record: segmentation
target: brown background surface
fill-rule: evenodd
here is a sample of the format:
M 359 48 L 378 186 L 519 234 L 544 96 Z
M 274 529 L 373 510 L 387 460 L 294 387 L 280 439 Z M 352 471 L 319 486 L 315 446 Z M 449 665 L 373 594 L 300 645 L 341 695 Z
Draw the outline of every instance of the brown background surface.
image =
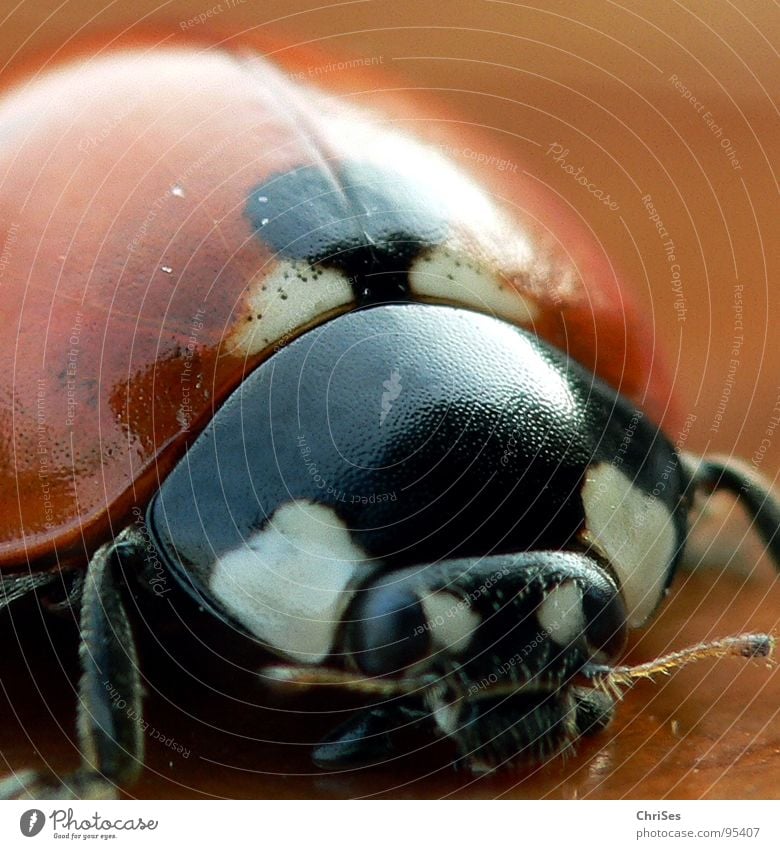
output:
M 253 28 L 273 34 L 281 44 L 311 43 L 329 55 L 373 60 L 359 87 L 407 88 L 478 125 L 575 209 L 638 293 L 660 348 L 668 350 L 683 414 L 696 416 L 687 447 L 751 457 L 772 480 L 780 467 L 780 365 L 777 159 L 780 64 L 771 39 L 780 26 L 778 7 L 769 3 L 515 2 L 371 0 L 318 7 L 310 2 L 208 3 L 192 0 L 162 4 L 140 0 L 131 7 L 99 0 L 22 2 L 0 22 L 0 80 L 36 53 L 53 53 L 77 36 L 145 23 L 165 34 L 186 29 L 201 38 Z M 729 660 L 688 668 L 659 685 L 642 684 L 627 696 L 612 727 L 565 762 L 474 779 L 447 766 L 447 755 L 434 746 L 389 769 L 333 775 L 312 772 L 304 743 L 328 728 L 328 717 L 312 717 L 304 704 L 285 702 L 281 711 L 257 711 L 209 694 L 203 683 L 179 679 L 152 657 L 147 671 L 169 682 L 166 691 L 147 698 L 150 722 L 191 750 L 188 759 L 150 740 L 149 767 L 134 796 L 337 797 L 357 796 L 575 798 L 748 798 L 780 796 L 780 675 L 761 664 Z M 46 762 L 61 771 L 76 763 L 72 739 L 75 643 L 66 625 L 54 627 L 64 666 L 47 649 L 33 608 L 0 625 L 0 659 L 0 751 L 11 768 Z M 741 568 L 722 569 L 748 526 L 732 515 L 710 570 L 679 578 L 660 618 L 631 643 L 630 660 L 639 662 L 699 640 L 749 630 L 780 630 L 780 588 L 756 545 L 742 546 Z M 640 198 L 649 192 L 676 247 L 681 267 L 683 308 L 676 307 L 666 257 Z M 554 141 L 569 149 L 567 159 L 620 204 L 609 211 L 544 154 Z M 314 69 L 318 82 L 348 92 L 357 85 L 343 71 Z M 703 105 L 701 115 L 671 83 L 674 74 Z M 697 535 L 701 552 L 714 540 L 717 521 Z M 741 292 L 744 332 L 735 324 L 736 291 Z M 721 144 L 727 138 L 741 167 L 735 170 Z M 218 9 L 203 25 L 184 23 L 211 9 Z M 719 139 L 703 120 L 704 111 L 723 129 Z M 720 420 L 715 419 L 724 392 L 729 396 Z M 738 335 L 744 335 L 737 358 L 731 352 Z

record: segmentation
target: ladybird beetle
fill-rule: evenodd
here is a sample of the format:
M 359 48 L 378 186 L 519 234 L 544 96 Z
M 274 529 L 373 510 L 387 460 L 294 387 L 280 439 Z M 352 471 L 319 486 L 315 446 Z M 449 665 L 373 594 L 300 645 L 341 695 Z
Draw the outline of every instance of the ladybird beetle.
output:
M 760 656 L 771 651 L 771 637 L 747 634 L 634 668 L 614 666 L 630 631 L 650 621 L 679 564 L 696 495 L 726 489 L 742 501 L 776 561 L 780 511 L 767 486 L 729 463 L 682 454 L 662 431 L 671 384 L 658 369 L 646 329 L 592 241 L 527 176 L 502 174 L 502 192 L 483 185 L 419 130 L 327 94 L 252 50 L 138 43 L 72 57 L 16 83 L 0 100 L 0 223 L 3 228 L 0 463 L 2 607 L 31 592 L 81 611 L 80 770 L 62 778 L 26 770 L 4 780 L 2 796 L 103 796 L 135 780 L 143 762 L 141 686 L 127 593 L 170 607 L 195 601 L 214 621 L 277 659 L 259 672 L 260 683 L 333 684 L 378 697 L 314 750 L 316 763 L 335 768 L 378 759 L 392 750 L 395 729 L 407 723 L 451 739 L 460 757 L 477 771 L 520 757 L 543 760 L 609 723 L 615 687 L 706 653 Z

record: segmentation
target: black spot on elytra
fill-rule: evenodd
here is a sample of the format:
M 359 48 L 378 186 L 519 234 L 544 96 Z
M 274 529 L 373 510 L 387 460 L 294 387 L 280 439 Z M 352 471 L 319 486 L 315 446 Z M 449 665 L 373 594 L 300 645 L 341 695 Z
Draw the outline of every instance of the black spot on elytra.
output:
M 306 262 L 314 269 L 331 268 L 339 271 L 350 279 L 359 305 L 408 300 L 408 271 L 414 259 L 429 248 L 442 242 L 447 232 L 447 223 L 440 203 L 428 193 L 396 172 L 364 164 L 339 163 L 329 171 L 319 166 L 307 166 L 273 176 L 251 191 L 245 211 L 258 238 L 283 257 Z

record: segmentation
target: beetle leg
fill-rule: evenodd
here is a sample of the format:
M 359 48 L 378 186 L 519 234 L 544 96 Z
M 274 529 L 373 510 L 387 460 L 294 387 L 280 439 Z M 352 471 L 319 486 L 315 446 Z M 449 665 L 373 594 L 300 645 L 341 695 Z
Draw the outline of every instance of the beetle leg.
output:
M 599 734 L 609 725 L 614 714 L 614 699 L 606 692 L 580 687 L 530 698 L 502 696 L 496 701 L 489 699 L 471 704 L 461 727 L 456 730 L 453 736 L 462 757 L 462 765 L 475 775 L 482 775 L 518 759 L 530 762 L 543 762 L 558 754 L 565 757 L 573 752 L 579 738 Z
M 58 579 L 57 574 L 45 573 L 29 573 L 29 574 L 0 577 L 0 611 L 14 601 L 31 593 L 40 588 L 54 584 Z
M 695 491 L 704 495 L 723 490 L 736 496 L 745 508 L 753 522 L 759 535 L 767 547 L 776 566 L 780 569 L 780 503 L 771 491 L 770 484 L 750 468 L 729 458 L 708 457 L 700 458 L 686 453 L 685 459 L 693 479 Z
M 82 672 L 79 686 L 78 731 L 83 766 L 73 774 L 61 776 L 24 771 L 0 783 L 0 798 L 111 798 L 117 796 L 117 786 L 132 782 L 140 772 L 144 749 L 141 725 L 141 685 L 134 642 L 123 598 L 122 559 L 134 553 L 133 543 L 120 536 L 116 542 L 105 545 L 96 552 L 88 567 L 82 596 L 80 657 Z
M 572 694 L 575 701 L 576 716 L 575 720 L 577 730 L 580 736 L 590 736 L 600 733 L 609 725 L 614 715 L 615 707 L 615 699 L 607 693 L 599 690 L 583 688 L 573 688 Z
M 409 748 L 403 744 L 430 725 L 429 732 L 433 730 L 434 723 L 430 712 L 419 703 L 407 699 L 384 704 L 362 710 L 352 716 L 326 737 L 313 751 L 312 758 L 317 767 L 329 769 L 343 769 L 368 765 L 380 765 L 405 753 Z
M 615 702 L 612 696 L 604 691 L 582 687 L 572 687 L 553 692 L 524 695 L 519 691 L 514 695 L 501 694 L 496 697 L 489 696 L 463 705 L 463 711 L 454 717 L 454 728 L 450 733 L 462 757 L 462 765 L 476 775 L 483 774 L 513 761 L 543 762 L 558 754 L 566 756 L 572 752 L 580 738 L 596 735 L 608 726 L 614 715 Z
M 488 712 L 480 721 L 483 725 L 475 736 L 467 729 L 463 729 L 457 739 L 463 758 L 463 765 L 473 774 L 478 776 L 489 772 L 516 759 L 519 754 L 530 761 L 545 761 L 557 754 L 566 756 L 572 752 L 579 738 L 598 734 L 606 728 L 613 718 L 615 702 L 610 695 L 600 691 L 576 687 L 560 697 L 551 697 L 538 703 L 526 712 L 520 705 L 516 713 L 496 711 L 495 717 Z
M 60 586 L 53 588 L 41 598 L 41 605 L 48 613 L 63 614 L 69 613 L 78 618 L 80 612 L 85 576 L 83 571 L 75 571 L 62 576 L 63 580 Z

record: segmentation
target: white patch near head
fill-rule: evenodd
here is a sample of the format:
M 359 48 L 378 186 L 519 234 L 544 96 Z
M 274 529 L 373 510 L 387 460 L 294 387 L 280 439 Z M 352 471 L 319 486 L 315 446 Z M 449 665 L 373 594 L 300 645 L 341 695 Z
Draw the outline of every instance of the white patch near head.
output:
M 432 716 L 442 734 L 449 736 L 455 733 L 460 725 L 460 709 L 458 703 L 446 703 L 436 698 L 432 706 Z
M 409 282 L 412 293 L 418 297 L 463 305 L 508 321 L 516 325 L 532 325 L 539 315 L 539 306 L 520 293 L 510 281 L 501 279 L 500 274 L 480 265 L 479 261 L 452 250 L 445 245 L 425 253 L 413 262 L 409 272 Z
M 302 500 L 286 503 L 277 510 L 264 528 L 251 536 L 243 547 L 226 553 L 215 563 L 209 583 L 211 592 L 220 605 L 270 648 L 285 657 L 301 663 L 320 663 L 333 648 L 337 628 L 353 595 L 352 586 L 355 578 L 367 576 L 371 568 L 364 551 L 355 545 L 347 528 L 330 508 Z
M 548 634 L 553 641 L 562 646 L 567 645 L 585 631 L 586 623 L 582 604 L 583 598 L 581 588 L 573 581 L 566 581 L 548 592 L 538 609 L 536 615 L 542 632 Z
M 302 261 L 279 261 L 270 273 L 262 271 L 250 282 L 243 307 L 243 315 L 239 318 L 231 340 L 236 353 L 245 356 L 253 356 L 276 344 L 284 343 L 311 324 L 345 309 L 355 301 L 350 279 L 335 269 L 314 268 Z
M 480 622 L 480 616 L 468 606 L 464 600 L 446 591 L 441 591 L 427 595 L 420 600 L 428 623 L 433 645 L 440 650 L 445 649 L 454 654 L 458 654 L 467 648 L 473 634 Z
M 586 520 L 586 537 L 608 560 L 615 571 L 628 612 L 628 624 L 635 629 L 644 624 L 661 599 L 667 576 L 677 545 L 677 532 L 670 512 L 661 500 L 634 487 L 630 479 L 613 465 L 605 462 L 589 468 L 582 494 Z

